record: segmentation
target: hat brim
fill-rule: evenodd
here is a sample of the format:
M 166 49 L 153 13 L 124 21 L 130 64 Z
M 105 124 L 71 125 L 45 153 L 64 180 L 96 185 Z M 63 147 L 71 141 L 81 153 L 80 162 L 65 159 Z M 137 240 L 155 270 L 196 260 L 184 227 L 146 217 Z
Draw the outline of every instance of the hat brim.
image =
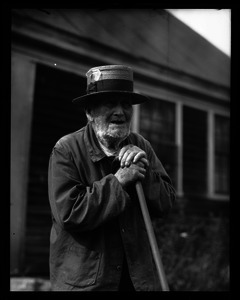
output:
M 101 92 L 96 92 L 78 97 L 71 101 L 79 107 L 85 108 L 91 104 L 97 104 L 98 102 L 101 98 L 106 99 L 106 97 L 115 97 L 120 95 L 129 97 L 131 99 L 131 103 L 132 105 L 141 104 L 149 100 L 147 96 L 140 94 L 132 92 L 122 91 L 99 91 Z

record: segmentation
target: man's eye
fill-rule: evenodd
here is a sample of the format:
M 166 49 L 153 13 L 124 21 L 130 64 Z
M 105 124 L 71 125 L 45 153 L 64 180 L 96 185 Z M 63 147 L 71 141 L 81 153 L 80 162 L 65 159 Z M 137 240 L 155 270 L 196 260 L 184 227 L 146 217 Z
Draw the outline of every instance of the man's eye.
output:
M 124 108 L 128 108 L 131 107 L 131 103 L 129 102 L 126 102 L 122 103 L 122 105 Z
M 104 102 L 104 106 L 108 108 L 112 108 L 118 105 L 119 103 L 113 100 L 114 101 L 108 101 Z M 131 102 L 129 101 L 121 101 L 120 104 L 124 109 L 127 109 L 131 107 Z
M 109 108 L 112 108 L 115 104 L 112 102 L 106 102 L 104 105 Z

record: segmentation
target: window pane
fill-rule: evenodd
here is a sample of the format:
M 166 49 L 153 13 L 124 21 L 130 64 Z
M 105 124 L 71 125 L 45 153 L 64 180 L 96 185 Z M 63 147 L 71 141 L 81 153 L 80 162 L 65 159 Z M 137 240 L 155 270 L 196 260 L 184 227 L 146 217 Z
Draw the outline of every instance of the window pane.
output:
M 206 195 L 207 189 L 207 113 L 201 110 L 185 106 L 183 106 L 183 189 L 185 194 L 192 195 L 202 196 Z
M 215 118 L 215 170 L 214 174 L 215 180 L 215 192 L 225 194 L 229 193 L 229 129 L 230 123 L 229 118 L 221 116 L 216 115 Z
M 141 105 L 140 114 L 140 132 L 151 144 L 156 154 L 161 161 L 166 171 L 170 177 L 174 186 L 176 182 L 177 153 L 177 150 L 175 142 L 175 104 L 167 102 L 162 100 L 153 99 L 148 102 Z

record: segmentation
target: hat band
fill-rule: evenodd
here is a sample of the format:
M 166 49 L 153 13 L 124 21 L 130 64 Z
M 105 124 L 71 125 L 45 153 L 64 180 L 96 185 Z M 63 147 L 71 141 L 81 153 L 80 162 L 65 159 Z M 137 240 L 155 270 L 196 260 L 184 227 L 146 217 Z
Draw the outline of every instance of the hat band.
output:
M 107 79 L 105 80 L 101 80 L 93 82 L 91 82 L 88 86 L 87 90 L 87 94 L 92 94 L 90 93 L 105 91 L 114 91 L 114 90 L 118 91 L 122 91 L 133 92 L 133 81 L 117 79 Z

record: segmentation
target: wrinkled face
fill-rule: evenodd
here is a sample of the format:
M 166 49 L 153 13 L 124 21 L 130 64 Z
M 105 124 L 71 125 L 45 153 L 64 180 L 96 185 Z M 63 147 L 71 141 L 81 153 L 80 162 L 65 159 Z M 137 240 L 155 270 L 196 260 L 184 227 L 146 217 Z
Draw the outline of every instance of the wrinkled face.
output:
M 89 114 L 87 114 L 88 118 L 92 123 L 95 132 L 98 138 L 102 141 L 103 139 L 108 140 L 123 140 L 129 135 L 130 131 L 130 127 L 133 110 L 130 99 L 123 97 L 119 97 L 118 100 L 107 99 L 102 101 L 99 105 L 91 109 Z

